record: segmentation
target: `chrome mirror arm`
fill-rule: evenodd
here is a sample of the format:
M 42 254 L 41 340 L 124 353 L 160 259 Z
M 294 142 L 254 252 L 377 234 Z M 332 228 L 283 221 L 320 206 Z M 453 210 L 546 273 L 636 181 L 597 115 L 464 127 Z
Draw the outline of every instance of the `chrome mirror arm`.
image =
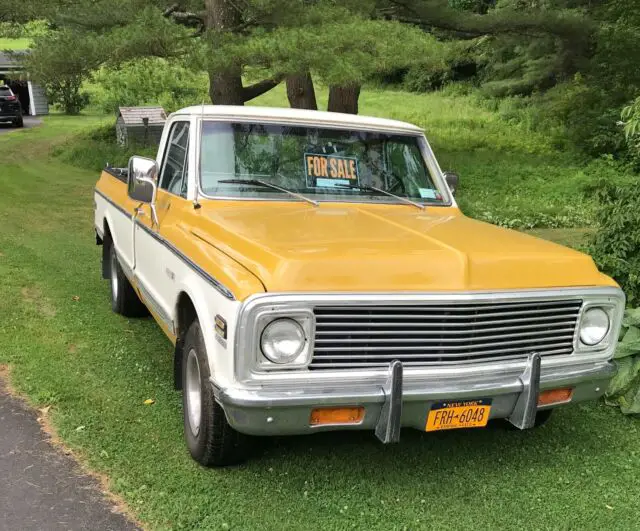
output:
M 152 188 L 153 192 L 152 193 L 152 199 L 149 205 L 151 210 L 152 216 L 152 223 L 159 227 L 159 224 L 156 207 L 157 186 L 156 182 L 152 179 L 148 177 L 139 177 L 135 179 L 140 183 L 145 183 L 149 184 Z

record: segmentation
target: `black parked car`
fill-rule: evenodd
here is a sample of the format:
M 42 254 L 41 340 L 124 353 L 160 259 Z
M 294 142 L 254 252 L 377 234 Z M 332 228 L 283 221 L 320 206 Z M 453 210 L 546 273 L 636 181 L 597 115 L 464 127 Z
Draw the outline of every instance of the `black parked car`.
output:
M 0 85 L 0 122 L 11 122 L 16 127 L 23 127 L 22 107 L 19 100 L 13 92 L 10 87 L 4 85 Z

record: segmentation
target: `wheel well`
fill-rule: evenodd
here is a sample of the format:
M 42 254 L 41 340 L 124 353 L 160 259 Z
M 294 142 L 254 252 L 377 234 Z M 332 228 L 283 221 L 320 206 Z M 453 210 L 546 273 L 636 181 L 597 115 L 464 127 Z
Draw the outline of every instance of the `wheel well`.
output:
M 110 258 L 109 254 L 112 243 L 112 238 L 110 229 L 108 224 L 106 220 L 104 220 L 104 236 L 102 248 L 102 277 L 105 279 L 109 279 L 111 275 L 110 266 Z
M 174 355 L 174 388 L 180 390 L 182 387 L 182 347 L 184 339 L 189 327 L 197 318 L 197 313 L 194 305 L 191 299 L 187 293 L 181 292 L 178 298 L 177 309 L 176 338 L 176 345 Z

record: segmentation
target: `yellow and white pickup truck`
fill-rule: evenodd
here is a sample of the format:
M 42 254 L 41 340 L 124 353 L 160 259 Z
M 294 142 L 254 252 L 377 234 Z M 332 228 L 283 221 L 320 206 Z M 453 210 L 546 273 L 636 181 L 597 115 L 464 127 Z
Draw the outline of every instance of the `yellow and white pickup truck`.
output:
M 542 240 L 464 217 L 453 198 L 458 176 L 442 172 L 420 127 L 385 119 L 310 111 L 254 107 L 200 106 L 179 111 L 168 118 L 156 160 L 133 156 L 127 169 L 105 169 L 95 188 L 95 231 L 103 247 L 102 274 L 110 280 L 112 309 L 128 317 L 149 311 L 174 345 L 175 386 L 183 391 L 185 437 L 192 457 L 204 465 L 230 465 L 247 457 L 251 435 L 284 435 L 348 429 L 371 430 L 385 443 L 398 441 L 402 426 L 429 431 L 486 426 L 489 419 L 506 419 L 521 430 L 542 424 L 555 406 L 601 397 L 615 371 L 612 361 L 626 299 L 614 281 L 600 273 L 589 256 Z

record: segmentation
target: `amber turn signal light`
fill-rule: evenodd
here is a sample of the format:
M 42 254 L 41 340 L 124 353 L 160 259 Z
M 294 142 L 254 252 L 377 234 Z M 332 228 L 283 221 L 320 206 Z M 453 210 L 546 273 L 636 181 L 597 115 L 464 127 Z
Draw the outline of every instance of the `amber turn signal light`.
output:
M 544 406 L 568 402 L 572 399 L 573 388 L 560 388 L 562 389 L 557 389 L 545 391 L 540 392 L 538 400 L 538 406 Z
M 310 425 L 313 426 L 327 425 L 346 424 L 358 424 L 363 420 L 365 411 L 364 407 L 340 407 L 336 408 L 317 408 L 312 410 L 310 417 Z

